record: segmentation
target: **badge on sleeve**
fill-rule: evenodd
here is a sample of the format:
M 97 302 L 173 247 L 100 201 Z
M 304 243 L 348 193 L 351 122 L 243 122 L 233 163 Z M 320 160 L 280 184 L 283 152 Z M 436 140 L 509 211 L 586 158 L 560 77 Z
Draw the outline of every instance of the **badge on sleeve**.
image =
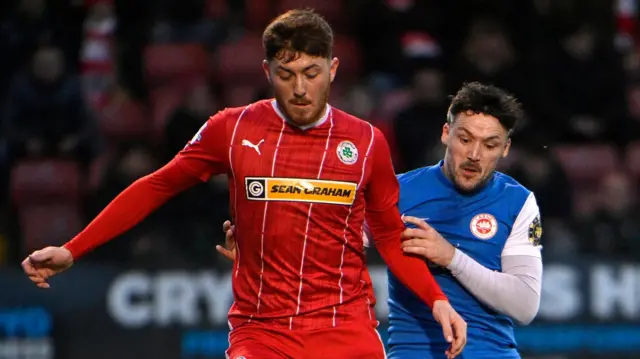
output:
M 535 246 L 539 246 L 543 231 L 542 229 L 540 217 L 539 215 L 534 218 L 534 219 L 529 226 L 529 234 L 528 232 L 529 241 Z
M 206 129 L 208 122 L 205 122 L 200 128 L 198 131 L 188 143 L 187 146 L 190 145 L 192 145 L 202 140 L 202 132 Z

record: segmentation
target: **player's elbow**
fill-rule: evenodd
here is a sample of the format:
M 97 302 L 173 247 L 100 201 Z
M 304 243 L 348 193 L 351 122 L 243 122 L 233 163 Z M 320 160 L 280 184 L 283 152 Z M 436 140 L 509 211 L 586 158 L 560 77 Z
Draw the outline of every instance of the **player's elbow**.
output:
M 533 301 L 527 305 L 521 306 L 518 310 L 514 311 L 511 315 L 512 318 L 518 325 L 523 326 L 529 325 L 535 318 L 537 314 L 539 307 L 539 299 L 536 299 L 534 303 Z

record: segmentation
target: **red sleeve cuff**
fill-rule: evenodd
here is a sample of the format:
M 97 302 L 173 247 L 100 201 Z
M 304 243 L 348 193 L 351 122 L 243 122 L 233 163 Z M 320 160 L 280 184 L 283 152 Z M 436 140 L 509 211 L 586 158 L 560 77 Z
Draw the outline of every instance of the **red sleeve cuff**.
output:
M 448 300 L 444 294 L 428 268 L 427 263 L 419 258 L 407 255 L 402 251 L 398 242 L 394 241 L 384 241 L 386 242 L 376 243 L 376 248 L 394 276 L 432 309 L 435 301 L 440 300 Z

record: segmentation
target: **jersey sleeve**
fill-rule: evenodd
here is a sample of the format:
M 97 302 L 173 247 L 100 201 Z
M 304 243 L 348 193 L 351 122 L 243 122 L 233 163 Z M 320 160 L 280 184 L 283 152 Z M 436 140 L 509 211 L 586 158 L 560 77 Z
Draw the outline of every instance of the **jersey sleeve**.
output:
M 78 235 L 64 245 L 71 253 L 75 260 L 90 251 L 127 231 L 176 194 L 196 184 L 200 181 L 207 181 L 212 175 L 226 172 L 228 167 L 228 150 L 227 129 L 231 119 L 237 118 L 228 110 L 224 110 L 211 117 L 198 131 L 184 149 L 177 154 L 173 160 L 157 171 L 138 180 L 120 194 Z
M 376 248 L 392 273 L 410 290 L 415 294 L 426 304 L 432 308 L 435 301 L 447 299 L 430 272 L 425 261 L 419 258 L 404 253 L 400 247 L 402 233 L 405 227 L 397 207 L 399 196 L 399 184 L 392 165 L 388 144 L 380 131 L 374 128 L 374 140 L 371 158 L 372 169 L 365 190 L 366 212 L 366 220 L 371 236 L 368 238 L 373 240 Z
M 209 118 L 187 144 L 184 149 L 177 154 L 175 159 L 178 165 L 191 175 L 200 178 L 203 182 L 208 180 L 213 175 L 227 173 L 229 166 L 229 160 L 228 156 L 229 150 L 228 126 L 234 117 L 230 110 L 227 109 L 219 112 L 215 115 Z
M 542 234 L 542 229 L 540 213 L 534 194 L 530 193 L 514 222 L 511 232 L 505 243 L 501 256 L 511 256 L 518 255 L 531 256 L 541 258 L 541 248 L 540 241 Z

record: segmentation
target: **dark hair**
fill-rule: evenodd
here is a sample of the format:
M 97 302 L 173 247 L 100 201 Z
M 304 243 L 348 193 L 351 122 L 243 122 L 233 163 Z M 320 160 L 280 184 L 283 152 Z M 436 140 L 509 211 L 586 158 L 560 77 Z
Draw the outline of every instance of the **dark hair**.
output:
M 321 57 L 330 58 L 332 54 L 333 40 L 333 32 L 330 26 L 324 18 L 311 9 L 298 9 L 288 11 L 274 19 L 266 28 L 262 37 L 262 41 L 266 56 L 267 61 L 277 58 L 287 62 L 295 60 L 302 53 L 316 57 Z
M 495 117 L 507 131 L 510 135 L 524 114 L 522 106 L 515 96 L 493 85 L 487 85 L 477 82 L 464 83 L 452 99 L 447 116 L 447 122 L 452 124 L 458 114 L 469 111 L 476 114 L 480 113 Z

